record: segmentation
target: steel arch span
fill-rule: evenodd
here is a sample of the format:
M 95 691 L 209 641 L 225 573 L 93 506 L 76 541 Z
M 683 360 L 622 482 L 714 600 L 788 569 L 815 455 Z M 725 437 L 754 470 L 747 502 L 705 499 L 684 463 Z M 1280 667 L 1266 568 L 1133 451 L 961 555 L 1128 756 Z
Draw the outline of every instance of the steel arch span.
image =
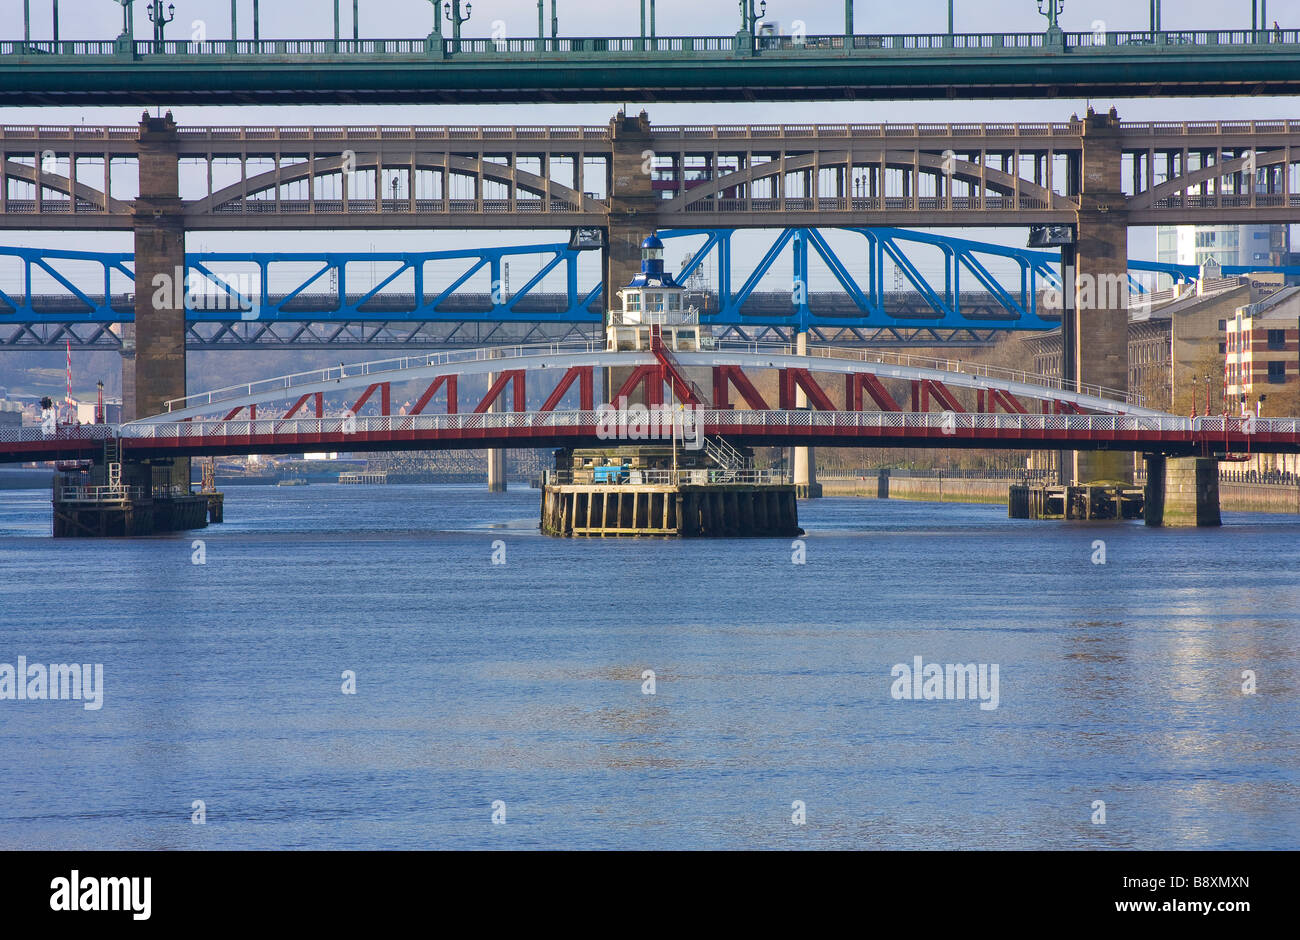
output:
M 933 359 L 881 351 L 854 351 L 814 346 L 801 356 L 789 345 L 736 344 L 711 350 L 672 353 L 672 363 L 653 350 L 609 352 L 597 344 L 553 344 L 434 353 L 309 371 L 204 392 L 168 402 L 168 411 L 132 423 L 144 425 L 235 417 L 246 410 L 252 415 L 281 403 L 292 403 L 284 415 L 286 421 L 311 404 L 323 418 L 323 396 L 361 395 L 348 411 L 356 416 L 377 391 L 382 415 L 390 415 L 394 387 L 408 386 L 417 393 L 411 414 L 420 414 L 438 392 L 445 396 L 448 414 L 462 411 L 458 393 L 465 379 L 498 376 L 486 395 L 474 405 L 479 414 L 497 405 L 509 384 L 513 411 L 528 412 L 530 401 L 544 402 L 537 411 L 553 411 L 578 390 L 584 411 L 594 407 L 596 370 L 630 370 L 632 377 L 619 389 L 605 389 L 611 400 L 640 391 L 647 403 L 664 403 L 675 365 L 698 374 L 708 369 L 712 394 L 701 392 L 692 400 L 676 396 L 685 404 L 727 407 L 734 390 L 752 410 L 767 410 L 771 404 L 758 392 L 753 378 L 760 372 L 775 373 L 780 403 L 792 401 L 797 385 L 820 410 L 837 410 L 831 399 L 839 392 L 825 390 L 813 375 L 837 376 L 845 383 L 843 403 L 861 402 L 864 394 L 889 411 L 903 411 L 903 404 L 882 382 L 907 383 L 915 402 L 934 400 L 952 411 L 967 411 L 953 395 L 954 388 L 975 394 L 980 404 L 1028 413 L 1022 400 L 1045 403 L 1059 411 L 1159 415 L 1128 394 L 1099 387 L 1066 388 L 1059 379 L 953 359 Z

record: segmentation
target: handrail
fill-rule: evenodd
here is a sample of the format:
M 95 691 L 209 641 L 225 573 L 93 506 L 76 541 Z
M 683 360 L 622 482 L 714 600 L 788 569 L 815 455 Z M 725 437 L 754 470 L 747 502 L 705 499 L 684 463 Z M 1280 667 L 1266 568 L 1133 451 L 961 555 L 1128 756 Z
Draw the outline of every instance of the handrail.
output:
M 1032 414 L 778 410 L 765 411 L 705 409 L 697 419 L 710 433 L 737 433 L 756 428 L 893 428 L 924 429 L 946 435 L 972 430 L 1052 430 L 1177 432 L 1189 435 L 1234 434 L 1246 436 L 1300 434 L 1300 418 L 1187 417 L 1163 414 Z M 285 419 L 273 418 L 166 422 L 122 425 L 122 437 L 128 440 L 201 440 L 207 437 L 236 438 L 265 435 L 360 434 L 399 431 L 438 431 L 495 430 L 515 428 L 570 430 L 595 433 L 606 416 L 597 411 L 555 411 L 551 412 L 500 412 Z
M 596 479 L 595 469 L 563 469 L 542 471 L 542 485 L 604 485 L 613 486 L 646 485 L 737 484 L 741 485 L 788 484 L 792 478 L 787 471 L 775 469 L 759 469 L 750 467 L 733 469 L 718 468 L 678 469 L 629 469 L 622 472 L 617 479 Z
M 288 391 L 306 385 L 326 383 L 359 376 L 378 376 L 389 373 L 469 362 L 516 358 L 548 353 L 553 354 L 576 352 L 604 352 L 603 344 L 576 340 L 556 343 L 491 347 L 433 353 L 420 356 L 406 356 L 284 375 L 259 381 L 225 387 L 164 402 L 168 412 L 281 390 Z
M 608 126 L 562 125 L 499 126 L 453 125 L 217 126 L 180 126 L 177 131 L 182 143 L 273 140 L 391 140 L 398 139 L 463 141 L 608 139 Z M 912 123 L 654 125 L 650 128 L 654 138 L 727 139 L 770 138 L 805 140 L 812 138 L 900 138 L 970 137 L 991 138 L 1024 137 L 1081 137 L 1082 125 L 1070 122 L 928 122 Z M 1267 119 L 1263 120 L 1120 121 L 1121 136 L 1214 136 L 1300 133 L 1300 119 Z M 66 137 L 82 140 L 120 140 L 133 142 L 138 134 L 138 127 L 107 125 L 18 125 L 0 125 L 0 140 L 28 141 Z
M 167 412 L 220 403 L 278 391 L 290 392 L 296 388 L 363 376 L 376 378 L 409 370 L 481 361 L 563 353 L 604 353 L 603 344 L 576 340 L 558 343 L 493 347 L 401 357 L 290 374 L 218 389 L 166 401 Z M 955 359 L 920 357 L 883 350 L 853 350 L 827 346 L 808 346 L 806 356 L 954 372 L 1001 380 L 1013 381 L 1119 401 L 1142 407 L 1142 396 L 1133 391 L 1125 392 L 1096 385 L 1067 383 L 1060 378 Z M 794 345 L 719 341 L 717 350 L 800 356 Z
M 709 435 L 807 428 L 915 429 L 929 431 L 935 439 L 968 431 L 986 430 L 1175 433 L 1183 440 L 1214 444 L 1234 434 L 1243 440 L 1272 436 L 1294 436 L 1300 444 L 1300 418 L 1187 417 L 1163 414 L 1018 414 L 911 412 L 819 411 L 801 410 L 760 411 L 738 410 L 703 410 L 697 419 Z M 250 437 L 336 434 L 348 436 L 401 431 L 449 432 L 518 429 L 568 431 L 595 436 L 607 416 L 597 411 L 557 411 L 553 412 L 503 412 L 282 419 L 274 418 L 161 422 L 152 424 L 100 425 L 106 432 L 118 432 L 127 443 L 142 441 L 188 441 L 200 443 L 209 438 L 241 441 Z M 49 441 L 39 426 L 0 429 L 0 444 Z
M 1207 29 L 1160 31 L 1142 30 L 1061 32 L 1055 35 L 1038 31 L 1012 32 L 874 34 L 856 33 L 847 38 L 843 33 L 797 36 L 753 35 L 748 46 L 738 46 L 737 36 L 609 36 L 474 38 L 431 40 L 423 38 L 331 38 L 176 40 L 132 40 L 124 47 L 114 40 L 0 40 L 0 55 L 41 60 L 50 57 L 99 57 L 187 59 L 213 57 L 308 57 L 321 58 L 393 56 L 497 57 L 513 54 L 533 56 L 614 55 L 696 56 L 704 52 L 734 56 L 738 48 L 760 55 L 799 56 L 858 54 L 911 54 L 941 51 L 946 55 L 1038 52 L 1082 55 L 1167 54 L 1174 51 L 1300 46 L 1300 30 L 1267 28 L 1255 30 Z
M 951 358 L 924 357 L 884 350 L 857 350 L 831 346 L 810 345 L 802 355 L 935 370 L 973 375 L 986 378 L 1017 382 L 1118 401 L 1142 407 L 1145 398 L 1135 391 L 1125 391 L 1084 383 L 1066 382 L 1059 377 Z M 747 343 L 732 341 L 719 341 L 719 350 L 788 355 L 801 355 L 793 344 Z

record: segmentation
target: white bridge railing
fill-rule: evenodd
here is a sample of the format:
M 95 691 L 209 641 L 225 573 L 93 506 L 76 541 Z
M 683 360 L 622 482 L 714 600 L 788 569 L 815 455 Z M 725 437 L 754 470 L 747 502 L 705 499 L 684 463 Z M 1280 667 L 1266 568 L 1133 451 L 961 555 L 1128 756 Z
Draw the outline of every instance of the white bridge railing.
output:
M 257 395 L 282 391 L 289 393 L 302 387 L 364 377 L 373 377 L 378 381 L 398 378 L 393 374 L 418 369 L 500 359 L 506 360 L 529 356 L 604 352 L 603 344 L 581 341 L 559 343 L 490 347 L 400 357 L 289 374 L 239 385 L 230 386 L 166 401 L 167 412 L 234 401 Z
M 974 431 L 1073 431 L 1086 432 L 1225 433 L 1235 435 L 1300 435 L 1300 419 L 1191 418 L 1167 415 L 1076 415 L 868 412 L 702 410 L 696 419 L 712 434 L 790 429 L 925 429 L 953 435 Z M 519 429 L 586 431 L 604 439 L 627 441 L 649 440 L 649 430 L 626 420 L 618 424 L 619 412 L 559 411 L 549 412 L 464 413 L 424 415 L 277 419 L 188 421 L 122 426 L 123 438 L 128 441 L 171 440 L 201 440 L 208 437 L 349 436 L 376 433 L 486 431 Z
M 583 341 L 494 347 L 400 357 L 289 374 L 243 384 L 230 386 L 167 401 L 167 412 L 174 412 L 186 409 L 239 403 L 255 396 L 283 392 L 288 398 L 301 388 L 362 378 L 400 382 L 404 372 L 433 367 L 448 367 L 482 361 L 507 360 L 550 355 L 606 352 L 602 344 Z M 803 355 L 808 357 L 926 369 L 1038 386 L 1048 390 L 1069 391 L 1142 407 L 1142 397 L 1137 394 L 1095 385 L 1068 383 L 1057 377 L 952 358 L 925 357 L 882 350 L 857 350 L 826 346 L 809 346 Z M 801 355 L 792 344 L 742 343 L 726 341 L 717 343 L 717 350 L 758 355 Z
M 1015 382 L 1124 402 L 1141 407 L 1143 403 L 1142 396 L 1132 391 L 1127 392 L 1098 385 L 1066 383 L 1059 377 L 979 363 L 958 358 L 941 358 L 918 356 L 886 350 L 860 350 L 829 346 L 810 346 L 804 354 L 809 357 L 863 362 L 958 373 L 1011 382 Z M 793 344 L 739 343 L 728 341 L 717 344 L 721 350 L 759 354 L 800 355 Z
M 58 488 L 59 502 L 106 503 L 141 499 L 143 495 L 143 487 L 138 485 L 74 486 L 65 485 Z
M 787 410 L 782 411 L 700 410 L 684 429 L 702 434 L 762 433 L 790 429 L 928 430 L 951 435 L 982 431 L 1017 431 L 1029 434 L 1053 431 L 1183 433 L 1213 438 L 1218 434 L 1247 439 L 1264 435 L 1300 438 L 1300 418 L 1184 417 L 1169 415 L 1075 415 L 878 412 Z M 567 431 L 618 441 L 670 440 L 666 428 L 658 428 L 659 437 L 651 437 L 654 423 L 636 424 L 636 410 L 620 411 L 584 411 L 474 413 L 278 419 L 272 418 L 186 421 L 94 426 L 104 439 L 118 433 L 124 442 L 175 441 L 202 441 L 215 438 L 331 437 L 345 440 L 353 435 L 402 433 L 485 432 L 506 430 Z M 38 426 L 0 429 L 0 444 L 55 440 Z M 684 441 L 683 426 L 678 426 L 677 438 Z

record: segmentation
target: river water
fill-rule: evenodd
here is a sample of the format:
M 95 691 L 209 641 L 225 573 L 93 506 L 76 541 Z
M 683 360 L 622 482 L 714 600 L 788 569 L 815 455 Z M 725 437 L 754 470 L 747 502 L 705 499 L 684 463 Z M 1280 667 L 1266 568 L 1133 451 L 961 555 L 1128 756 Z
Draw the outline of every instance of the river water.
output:
M 0 848 L 1096 848 L 1300 848 L 1300 519 L 1227 513 L 1225 528 L 1203 532 L 1008 520 L 1002 507 L 836 499 L 800 503 L 804 565 L 790 541 L 561 541 L 537 533 L 538 493 L 522 488 L 494 497 L 477 487 L 230 487 L 224 524 L 193 533 L 117 542 L 50 540 L 48 491 L 0 492 L 0 662 L 103 664 L 102 708 L 75 701 L 0 700 Z M 998 666 L 997 708 L 970 698 L 903 699 L 892 668 L 922 662 Z

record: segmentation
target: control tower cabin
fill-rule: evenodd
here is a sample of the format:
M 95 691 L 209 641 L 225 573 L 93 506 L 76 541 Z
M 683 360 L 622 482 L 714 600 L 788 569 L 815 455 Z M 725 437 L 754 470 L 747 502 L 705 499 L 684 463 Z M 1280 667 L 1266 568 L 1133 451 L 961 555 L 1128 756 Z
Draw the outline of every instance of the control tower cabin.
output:
M 643 240 L 641 270 L 626 287 L 617 292 L 622 308 L 620 312 L 611 305 L 607 315 L 606 334 L 608 351 L 651 351 L 651 326 L 658 326 L 665 346 L 670 350 L 687 352 L 714 348 L 711 328 L 700 323 L 698 309 L 686 305 L 686 289 L 675 281 L 672 274 L 664 270 L 664 246 L 659 238 L 653 235 Z

